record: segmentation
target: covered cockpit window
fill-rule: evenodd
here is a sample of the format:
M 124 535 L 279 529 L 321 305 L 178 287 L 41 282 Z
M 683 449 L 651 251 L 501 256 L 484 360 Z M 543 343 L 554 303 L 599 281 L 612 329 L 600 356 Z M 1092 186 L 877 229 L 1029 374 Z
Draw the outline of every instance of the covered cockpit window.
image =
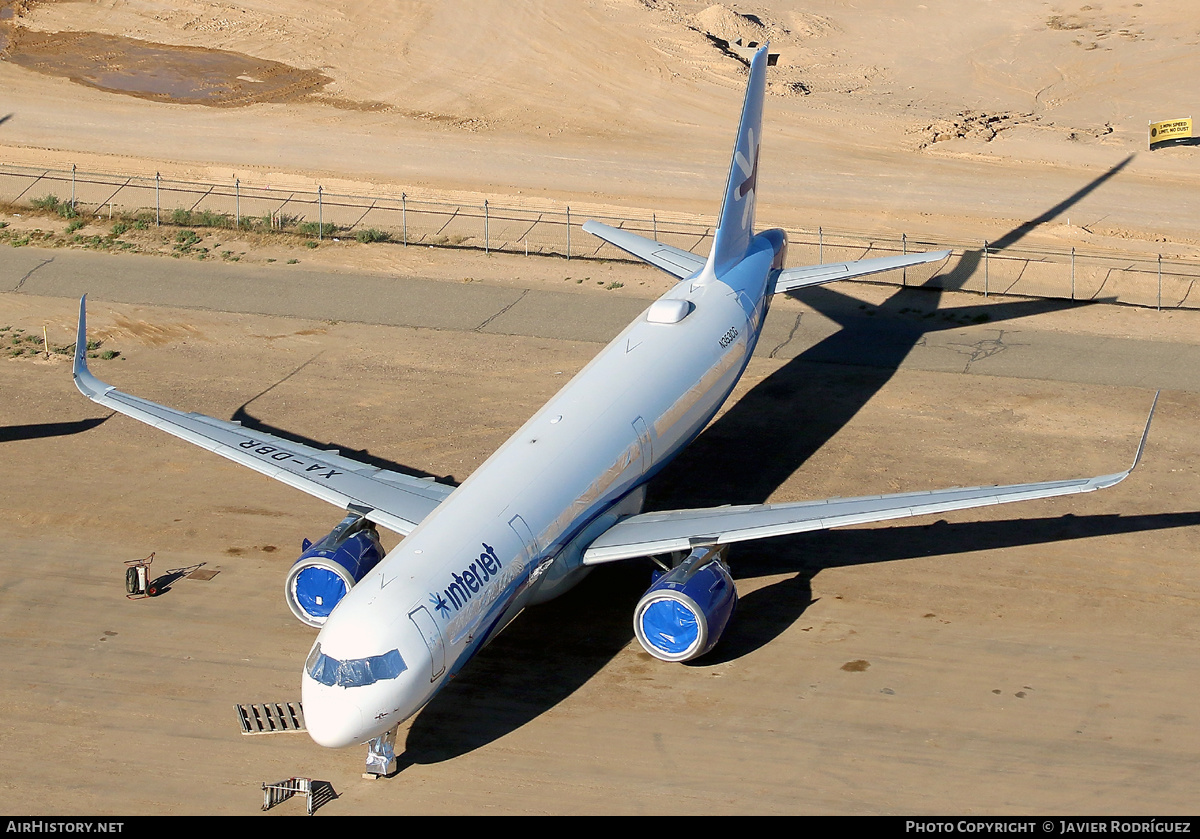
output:
M 306 663 L 306 673 L 316 681 L 327 686 L 352 687 L 364 686 L 397 677 L 408 668 L 397 649 L 380 655 L 361 659 L 340 661 L 322 653 L 319 642 L 313 649 Z

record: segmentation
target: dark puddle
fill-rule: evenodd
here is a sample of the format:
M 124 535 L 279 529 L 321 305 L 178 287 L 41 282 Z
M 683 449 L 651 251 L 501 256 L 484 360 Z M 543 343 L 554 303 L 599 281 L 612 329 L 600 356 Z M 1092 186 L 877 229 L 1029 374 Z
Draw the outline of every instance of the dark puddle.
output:
M 20 14 L 29 4 L 20 0 L 0 0 L 0 59 L 42 74 L 63 78 L 107 92 L 119 93 L 156 101 L 229 107 L 261 103 L 279 103 L 312 100 L 348 109 L 377 110 L 383 107 L 380 103 L 360 103 L 322 95 L 321 90 L 332 80 L 322 73 L 230 51 L 164 44 L 91 32 L 38 32 L 19 26 Z
M 27 69 L 63 78 L 98 89 L 158 101 L 215 106 L 235 106 L 271 102 L 293 102 L 318 92 L 332 80 L 318 71 L 304 70 L 277 62 L 228 51 L 162 44 L 90 32 L 38 32 L 16 27 L 7 27 L 9 36 L 3 59 Z

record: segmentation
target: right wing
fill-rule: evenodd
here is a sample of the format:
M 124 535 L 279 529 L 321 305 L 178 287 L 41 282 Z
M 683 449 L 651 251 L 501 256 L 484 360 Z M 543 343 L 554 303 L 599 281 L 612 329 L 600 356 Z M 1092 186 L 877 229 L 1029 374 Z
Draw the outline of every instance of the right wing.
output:
M 455 488 L 438 483 L 371 466 L 346 458 L 331 450 L 324 451 L 242 427 L 239 423 L 219 420 L 202 414 L 182 412 L 123 392 L 91 375 L 86 362 L 86 294 L 81 300 L 73 373 L 77 388 L 92 401 L 160 429 L 340 507 L 354 508 L 369 520 L 405 536 Z
M 1153 404 L 1132 466 L 1125 471 L 1096 477 L 1001 486 L 966 488 L 791 503 L 749 505 L 646 513 L 626 518 L 604 532 L 584 551 L 584 566 L 755 539 L 998 504 L 1095 491 L 1116 485 L 1131 473 L 1141 459 L 1154 410 Z
M 783 270 L 778 277 L 773 292 L 780 293 L 839 280 L 848 279 L 946 259 L 951 254 L 950 249 L 936 252 L 876 258 L 845 262 L 806 266 Z
M 581 226 L 583 230 L 604 240 L 640 259 L 680 279 L 686 279 L 693 276 L 704 267 L 706 259 L 693 253 L 652 240 L 627 231 L 612 227 L 590 219 Z

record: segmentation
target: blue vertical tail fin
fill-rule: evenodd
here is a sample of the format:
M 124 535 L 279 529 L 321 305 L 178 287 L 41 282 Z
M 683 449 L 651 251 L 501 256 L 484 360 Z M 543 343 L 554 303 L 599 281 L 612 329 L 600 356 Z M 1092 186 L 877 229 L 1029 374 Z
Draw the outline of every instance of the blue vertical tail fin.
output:
M 747 252 L 753 235 L 759 150 L 768 50 L 768 45 L 764 44 L 755 54 L 750 65 L 749 79 L 727 185 L 711 252 L 704 270 L 706 276 L 720 276 L 742 259 Z

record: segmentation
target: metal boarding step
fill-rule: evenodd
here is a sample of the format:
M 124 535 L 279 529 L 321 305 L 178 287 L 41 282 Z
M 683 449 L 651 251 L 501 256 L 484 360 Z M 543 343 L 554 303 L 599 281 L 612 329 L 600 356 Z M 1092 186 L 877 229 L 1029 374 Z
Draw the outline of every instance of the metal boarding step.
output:
M 330 782 L 300 777 L 293 777 L 273 784 L 263 783 L 264 801 L 261 810 L 266 811 L 296 795 L 305 796 L 307 813 L 311 816 L 320 807 L 338 797 Z
M 244 705 L 240 704 L 235 705 L 244 735 L 302 732 L 306 730 L 302 707 L 300 702 L 287 702 L 283 703 L 264 703 Z

